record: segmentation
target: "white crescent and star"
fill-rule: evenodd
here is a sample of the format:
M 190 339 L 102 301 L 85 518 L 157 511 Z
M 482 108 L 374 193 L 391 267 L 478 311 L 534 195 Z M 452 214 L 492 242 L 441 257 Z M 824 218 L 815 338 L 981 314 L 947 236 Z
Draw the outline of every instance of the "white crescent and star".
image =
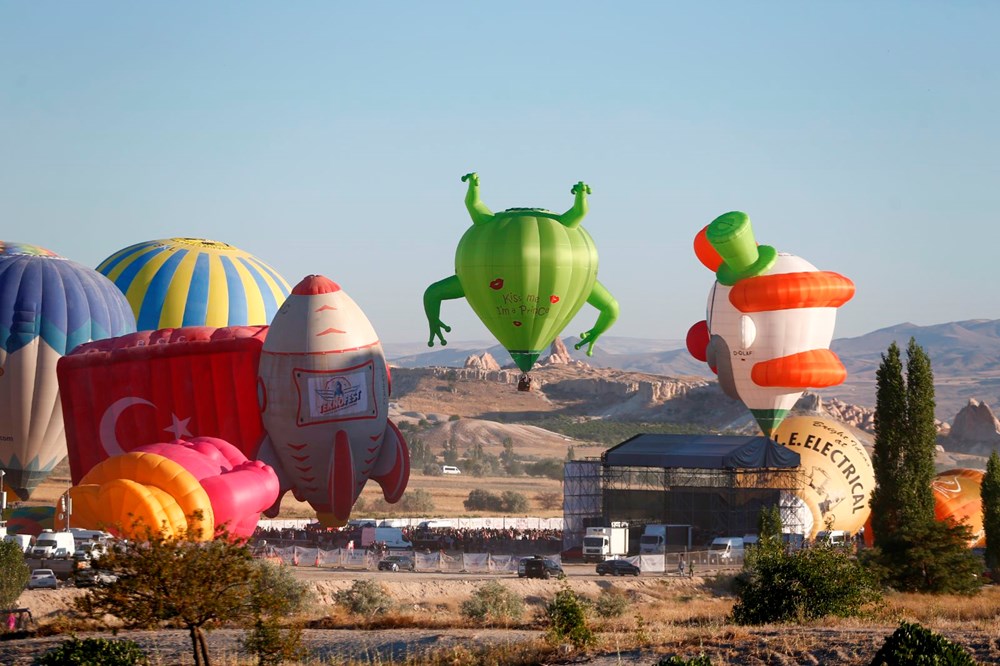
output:
M 141 405 L 155 407 L 154 403 L 139 397 L 129 396 L 117 400 L 106 409 L 100 421 L 99 440 L 102 447 L 109 457 L 126 453 L 117 440 L 116 429 L 117 422 L 123 412 L 132 406 Z M 175 439 L 192 435 L 188 428 L 191 417 L 182 419 L 172 412 L 172 425 L 163 430 L 172 433 Z

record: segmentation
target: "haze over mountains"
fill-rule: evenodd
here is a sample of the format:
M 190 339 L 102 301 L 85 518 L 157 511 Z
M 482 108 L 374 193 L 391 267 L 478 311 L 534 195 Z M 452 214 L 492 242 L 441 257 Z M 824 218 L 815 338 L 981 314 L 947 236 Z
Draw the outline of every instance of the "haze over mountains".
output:
M 895 340 L 903 350 L 912 336 L 930 356 L 935 377 L 938 419 L 950 423 L 971 398 L 1000 408 L 1000 320 L 969 320 L 926 326 L 904 323 L 852 338 L 835 339 L 831 347 L 841 358 L 848 370 L 848 379 L 843 385 L 817 392 L 824 398 L 835 398 L 864 407 L 873 407 L 875 403 L 875 373 L 889 344 Z M 681 340 L 656 340 L 605 336 L 600 339 L 591 358 L 572 348 L 579 338 L 567 337 L 564 341 L 572 357 L 596 368 L 607 368 L 630 372 L 671 377 L 713 377 L 709 368 L 691 357 Z M 511 362 L 502 346 L 487 341 L 453 342 L 446 347 L 427 348 L 425 344 L 388 345 L 386 351 L 392 365 L 405 368 L 434 367 L 463 367 L 469 355 L 488 352 L 502 364 Z

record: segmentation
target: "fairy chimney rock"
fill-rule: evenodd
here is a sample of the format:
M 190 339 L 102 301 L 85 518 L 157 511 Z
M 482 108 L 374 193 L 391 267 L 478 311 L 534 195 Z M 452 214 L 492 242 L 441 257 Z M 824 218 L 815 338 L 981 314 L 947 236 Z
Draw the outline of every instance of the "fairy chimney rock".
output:
M 465 361 L 464 366 L 465 368 L 489 371 L 499 371 L 501 367 L 494 357 L 488 352 L 484 352 L 480 355 L 470 355 Z
M 959 411 L 955 418 L 950 431 L 950 439 L 966 443 L 988 444 L 993 446 L 1000 445 L 1000 423 L 987 403 L 974 399 L 970 399 L 967 405 Z

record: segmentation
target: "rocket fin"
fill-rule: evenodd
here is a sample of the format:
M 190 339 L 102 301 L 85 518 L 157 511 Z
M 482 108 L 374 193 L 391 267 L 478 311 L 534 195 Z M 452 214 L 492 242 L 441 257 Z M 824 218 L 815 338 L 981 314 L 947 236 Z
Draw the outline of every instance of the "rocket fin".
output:
M 277 476 L 278 482 L 278 489 L 276 498 L 273 504 L 263 512 L 265 516 L 272 518 L 276 517 L 280 511 L 280 504 L 286 492 L 293 487 L 283 469 L 279 458 L 274 450 L 273 443 L 269 435 L 265 434 L 258 448 L 257 455 L 257 459 L 272 468 Z
M 330 493 L 332 512 L 337 521 L 347 522 L 355 499 L 355 468 L 348 433 L 344 430 L 338 430 L 335 435 L 334 447 L 328 479 L 328 489 Z
M 410 462 L 408 449 L 402 435 L 396 426 L 391 420 L 387 420 L 380 453 L 373 469 L 371 478 L 381 485 L 386 502 L 395 503 L 401 498 L 408 482 L 410 471 Z

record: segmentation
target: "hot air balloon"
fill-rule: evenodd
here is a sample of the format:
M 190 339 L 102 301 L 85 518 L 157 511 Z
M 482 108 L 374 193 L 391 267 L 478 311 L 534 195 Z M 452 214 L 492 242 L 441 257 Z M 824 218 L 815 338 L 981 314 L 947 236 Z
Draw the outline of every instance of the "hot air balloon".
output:
M 135 320 L 124 296 L 107 278 L 92 269 L 58 256 L 46 249 L 24 244 L 0 242 L 0 465 L 6 472 L 4 479 L 7 486 L 22 499 L 28 499 L 32 491 L 66 455 L 66 442 L 56 374 L 56 361 L 82 343 L 135 331 Z
M 295 288 L 271 324 L 260 358 L 259 381 L 260 405 L 267 434 L 257 457 L 275 468 L 281 482 L 281 494 L 290 488 L 297 500 L 309 502 L 324 526 L 346 525 L 352 507 L 369 478 L 380 484 L 386 501 L 393 503 L 401 498 L 409 479 L 409 456 L 405 440 L 388 416 L 389 372 L 377 334 L 359 306 L 336 283 L 323 276 L 315 275 L 305 277 Z M 277 504 L 265 514 L 277 515 Z
M 806 389 L 828 387 L 843 383 L 847 370 L 830 348 L 837 309 L 855 295 L 852 281 L 836 273 L 817 270 L 812 264 L 794 255 L 777 252 L 772 246 L 756 244 L 748 215 L 733 211 L 717 218 L 697 235 L 694 252 L 718 277 L 709 294 L 707 320 L 694 325 L 688 335 L 689 350 L 694 357 L 707 362 L 718 375 L 721 388 L 729 397 L 741 401 L 749 408 L 765 435 L 770 436 Z
M 581 182 L 572 187 L 575 201 L 571 209 L 561 215 L 543 209 L 515 208 L 493 214 L 479 198 L 479 176 L 471 172 L 461 179 L 469 183 L 465 202 L 473 223 L 460 240 L 455 257 L 456 274 L 429 286 L 424 295 L 424 306 L 430 329 L 429 347 L 437 337 L 442 345 L 447 344 L 442 333 L 452 330 L 440 320 L 440 307 L 443 300 L 465 297 L 476 314 L 507 350 L 516 364 L 526 376 L 540 355 L 587 302 L 601 312 L 594 327 L 582 334 L 577 350 L 586 345 L 588 355 L 592 353 L 594 342 L 617 320 L 619 308 L 616 300 L 597 279 L 598 257 L 593 239 L 580 224 L 587 212 L 590 187 Z
M 138 330 L 200 326 L 218 327 L 252 325 L 267 325 L 289 292 L 289 285 L 274 269 L 250 254 L 222 242 L 193 238 L 171 238 L 140 243 L 121 250 L 104 260 L 96 269 L 108 277 L 127 297 L 135 314 Z
M 827 417 L 809 416 L 794 416 L 784 420 L 772 434 L 776 442 L 799 453 L 805 485 L 795 493 L 805 504 L 811 513 L 812 525 L 808 538 L 813 539 L 820 529 L 841 530 L 853 533 L 861 529 L 870 515 L 869 496 L 875 485 L 874 468 L 868 452 L 853 434 L 843 425 Z
M 972 536 L 969 546 L 973 548 L 985 546 L 985 533 L 983 519 L 981 488 L 984 474 L 982 470 L 960 468 L 942 472 L 935 475 L 931 485 L 935 503 L 935 518 L 940 521 L 951 520 L 957 523 L 966 523 L 970 528 Z
M 200 326 L 140 332 L 83 345 L 59 361 L 57 371 L 65 419 L 70 468 L 73 482 L 77 484 L 90 469 L 103 460 L 147 444 L 193 436 L 219 437 L 237 447 L 247 458 L 254 458 L 264 433 L 256 389 L 258 362 L 268 326 L 245 326 L 216 328 Z
M 141 446 L 128 453 L 106 459 L 90 470 L 80 483 L 69 490 L 73 503 L 72 519 L 75 526 L 92 529 L 110 529 L 119 536 L 133 538 L 135 527 L 161 529 L 168 536 L 186 534 L 190 520 L 196 511 L 201 512 L 201 539 L 211 539 L 218 528 L 225 527 L 231 538 L 246 538 L 252 535 L 261 511 L 273 504 L 277 497 L 279 484 L 274 470 L 260 461 L 250 461 L 234 446 L 218 438 L 201 437 Z

